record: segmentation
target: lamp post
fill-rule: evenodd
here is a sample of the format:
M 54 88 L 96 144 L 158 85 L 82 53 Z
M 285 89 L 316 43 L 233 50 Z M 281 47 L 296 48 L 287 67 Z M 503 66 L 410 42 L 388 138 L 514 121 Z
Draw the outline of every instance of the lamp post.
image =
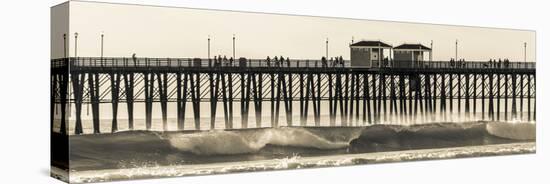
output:
M 63 49 L 64 48 L 63 52 L 64 50 L 64 56 L 63 54 L 64 58 L 67 58 L 67 52 L 66 48 L 67 50 L 66 45 L 66 34 L 63 34 L 63 47 L 64 45 Z
M 77 46 L 78 32 L 76 32 L 74 33 L 75 39 L 75 49 L 74 54 L 75 52 L 75 59 L 77 56 Z
M 101 58 L 103 58 L 103 36 L 104 38 L 103 32 L 101 32 Z
M 101 58 L 103 58 L 104 54 L 103 56 L 104 52 L 104 35 L 102 31 L 101 36 Z
M 326 51 L 325 56 L 328 61 L 328 47 L 329 41 L 327 37 L 326 39 L 326 44 L 325 48 L 326 46 Z
M 103 53 L 104 49 L 103 50 L 104 46 L 103 48 L 104 44 L 104 34 L 102 31 L 101 35 L 100 48 L 100 54 L 101 66 L 103 66 L 103 57 L 104 55 L 103 56 L 104 51 Z
M 458 48 L 457 50 L 458 46 L 458 40 L 456 40 L 455 43 L 455 60 L 456 62 L 458 58 L 457 57 L 458 53 L 457 55 L 458 51 Z

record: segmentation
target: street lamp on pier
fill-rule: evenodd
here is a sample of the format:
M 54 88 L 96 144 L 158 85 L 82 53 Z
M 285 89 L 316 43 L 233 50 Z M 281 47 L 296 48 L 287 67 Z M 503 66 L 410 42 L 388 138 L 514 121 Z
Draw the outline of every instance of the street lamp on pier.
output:
M 75 39 L 75 49 L 74 54 L 75 52 L 75 59 L 77 56 L 77 48 L 78 36 L 78 32 L 76 32 L 74 33 Z

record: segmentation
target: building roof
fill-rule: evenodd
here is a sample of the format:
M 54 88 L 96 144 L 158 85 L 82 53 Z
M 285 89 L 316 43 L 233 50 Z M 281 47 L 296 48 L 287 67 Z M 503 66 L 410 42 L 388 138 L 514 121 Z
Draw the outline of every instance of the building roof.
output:
M 430 51 L 432 49 L 421 44 L 403 44 L 393 48 L 395 50 L 420 50 L 418 49 L 422 50 L 426 50 Z
M 355 46 L 370 47 L 382 47 L 391 48 L 391 46 L 390 45 L 380 41 L 358 41 L 360 42 L 356 42 L 352 44 L 351 45 L 351 46 Z

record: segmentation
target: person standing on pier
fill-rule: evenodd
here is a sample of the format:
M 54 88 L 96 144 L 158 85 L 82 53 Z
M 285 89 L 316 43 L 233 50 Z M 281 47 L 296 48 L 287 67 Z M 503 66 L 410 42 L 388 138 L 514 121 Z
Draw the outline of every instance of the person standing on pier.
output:
M 214 56 L 214 65 L 215 67 L 219 65 L 218 64 L 217 56 Z
M 134 66 L 136 66 L 137 61 L 136 54 L 137 53 L 133 53 L 132 56 L 132 58 Z

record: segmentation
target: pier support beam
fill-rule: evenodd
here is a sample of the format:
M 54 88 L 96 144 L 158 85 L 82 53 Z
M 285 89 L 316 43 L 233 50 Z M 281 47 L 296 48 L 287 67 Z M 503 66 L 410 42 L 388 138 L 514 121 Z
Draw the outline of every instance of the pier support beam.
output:
M 305 74 L 301 73 L 299 75 L 299 89 L 300 89 L 299 93 L 300 97 L 299 96 L 300 110 L 300 124 L 301 126 L 305 126 L 306 124 L 305 109 L 304 111 L 305 106 L 304 106 L 305 101 L 304 96 L 304 75 Z
M 119 98 L 120 82 L 121 78 L 120 74 L 116 73 L 112 73 L 110 75 L 111 87 L 111 91 L 112 115 L 112 128 L 111 130 L 114 134 L 114 132 L 118 131 L 118 123 L 117 119 L 118 109 Z
M 516 96 L 517 98 L 517 83 L 516 78 L 517 80 L 517 74 L 512 74 L 512 106 L 512 119 L 516 119 L 517 117 Z
M 390 117 L 392 117 L 392 119 L 397 120 L 397 118 L 394 118 L 398 116 L 397 105 L 396 85 L 395 83 L 396 83 L 395 75 L 391 75 L 390 78 Z
M 88 74 L 88 80 L 90 100 L 92 105 L 92 109 L 93 129 L 94 133 L 100 133 L 100 129 L 99 108 L 99 83 L 100 81 L 99 74 L 95 73 L 96 74 Z
M 356 85 L 355 84 L 355 76 L 352 72 L 351 76 L 350 95 L 349 112 L 348 122 L 349 122 L 351 126 L 353 123 L 353 117 L 354 105 L 355 89 Z
M 365 116 L 367 117 L 369 125 L 370 124 L 372 124 L 371 115 L 371 106 L 370 89 L 368 84 L 369 80 L 369 75 L 365 73 L 364 76 L 363 82 L 364 90 L 364 95 L 363 110 L 364 112 L 363 121 L 365 121 Z M 365 107 L 366 105 L 366 109 Z M 365 112 L 366 110 L 366 114 Z
M 213 73 L 210 74 L 211 92 L 210 90 L 211 96 L 211 114 L 210 129 L 215 129 L 215 124 L 217 107 L 219 95 L 219 91 L 220 75 L 222 74 L 218 73 L 217 72 L 215 78 Z
M 270 73 L 270 88 L 271 88 L 270 92 L 271 96 L 270 101 L 271 108 L 270 109 L 271 127 L 276 127 L 275 118 L 275 90 L 276 92 L 275 85 L 275 78 L 274 73 Z
M 185 113 L 187 97 L 187 84 L 188 76 L 187 74 L 177 73 L 176 80 L 176 85 L 177 91 L 176 89 L 177 95 L 177 109 L 178 113 L 177 114 L 178 118 L 177 122 L 178 130 L 184 130 L 185 124 Z M 182 74 L 183 76 L 183 82 L 182 79 Z
M 477 111 L 477 96 L 478 96 L 477 92 L 478 84 L 478 79 L 477 81 L 478 75 L 476 74 L 474 74 L 473 83 L 473 113 L 474 118 L 476 117 Z
M 531 115 L 531 97 L 532 99 L 531 90 L 531 75 L 528 75 L 527 82 L 527 109 L 528 121 L 531 121 L 532 120 Z
M 378 123 L 378 118 L 379 114 L 377 109 L 377 98 L 378 100 L 377 94 L 377 90 L 378 88 L 376 86 L 376 74 L 371 74 L 372 78 L 372 103 L 373 101 L 372 106 L 372 115 L 373 123 L 376 124 Z
M 60 79 L 59 78 L 60 86 L 60 100 L 61 112 L 61 116 L 60 133 L 62 134 L 66 134 L 67 118 L 67 112 L 66 107 L 67 109 L 68 94 L 69 78 L 69 74 L 67 71 L 63 71 L 61 75 L 59 75 Z
M 255 74 L 251 74 L 253 94 L 255 111 L 256 127 L 261 127 L 262 117 L 261 111 L 262 99 L 262 86 L 263 88 L 262 81 L 262 74 L 260 73 L 258 73 L 258 80 L 256 80 L 256 76 Z
M 227 86 L 228 86 L 226 79 L 226 75 L 225 73 L 221 73 L 222 92 L 222 96 L 224 113 L 224 120 L 225 124 L 224 128 L 226 129 L 230 129 L 232 127 L 230 124 L 229 120 L 229 116 L 228 98 Z
M 508 118 L 508 103 L 509 95 L 508 91 L 509 85 L 509 79 L 508 74 L 505 74 L 505 85 L 504 90 L 505 88 L 504 105 L 504 118 L 507 122 Z
M 493 83 L 494 76 L 495 75 L 491 74 L 489 76 L 489 106 L 488 113 L 491 120 L 492 121 L 494 121 L 495 118 L 494 113 L 494 101 L 493 103 L 494 97 L 494 81 Z
M 228 109 L 229 113 L 228 111 L 229 118 L 228 116 L 229 122 L 230 129 L 231 128 L 233 128 L 233 103 L 234 99 L 233 88 L 233 75 L 232 73 L 228 73 Z
M 150 131 L 152 124 L 152 105 L 154 90 L 154 74 L 146 73 L 143 74 L 144 78 L 144 85 L 145 105 L 145 114 L 146 118 L 145 119 L 146 129 Z
M 399 96 L 400 114 L 400 120 L 402 123 L 405 122 L 406 114 L 405 96 L 405 92 L 404 90 L 405 86 L 404 81 L 404 77 L 403 75 L 399 75 Z
M 126 100 L 127 106 L 128 120 L 128 124 L 129 130 L 133 130 L 134 128 L 134 81 L 134 73 L 125 73 L 123 77 L 124 77 L 125 88 Z
M 471 118 L 470 113 L 470 74 L 465 74 L 465 113 L 467 118 Z
M 317 106 L 316 111 L 316 115 L 315 122 L 316 126 L 320 126 L 320 121 L 321 103 L 321 81 L 322 75 L 321 73 L 317 73 L 317 86 L 316 84 L 317 89 L 317 93 L 316 98 L 317 102 L 316 104 Z
M 500 107 L 501 101 L 501 89 L 502 85 L 501 84 L 501 74 L 497 74 L 497 102 L 496 115 L 496 119 L 499 120 L 500 120 L 500 109 L 501 105 Z
M 481 111 L 482 115 L 482 120 L 485 120 L 485 112 L 486 106 L 485 108 L 486 93 L 485 95 L 486 87 L 486 75 L 484 74 L 482 74 L 482 92 L 481 96 L 482 102 L 482 113 Z
M 201 79 L 200 77 L 200 73 L 191 73 L 190 76 L 190 81 L 191 87 L 190 85 L 191 93 L 191 98 L 193 106 L 194 120 L 195 126 L 195 130 L 200 130 L 201 126 L 200 125 L 200 83 Z M 193 78 L 196 77 L 196 80 Z
M 387 110 L 387 96 L 386 87 L 387 89 L 386 80 L 386 74 L 380 75 L 381 79 L 380 78 L 381 85 L 381 89 L 380 89 L 382 92 L 381 97 L 382 95 L 383 111 L 384 116 L 383 120 L 384 122 L 388 121 Z
M 328 73 L 327 75 L 328 81 L 328 91 L 329 109 L 329 115 L 330 127 L 335 126 L 335 113 L 336 113 L 333 106 L 334 106 L 334 104 L 333 100 L 335 99 L 333 96 L 333 77 L 332 73 Z M 300 90 L 300 94 L 302 97 L 302 93 Z M 302 85 L 302 83 L 299 84 Z M 300 88 L 303 89 L 303 87 Z M 301 79 L 300 82 L 302 81 Z
M 447 119 L 446 114 L 447 116 L 446 109 L 446 99 L 447 101 L 446 94 L 446 85 L 445 74 L 440 74 L 441 76 L 441 84 L 440 91 L 441 89 L 440 96 L 440 110 L 441 116 L 445 122 Z
M 524 76 L 526 75 L 522 74 L 520 76 L 520 85 L 519 83 L 520 87 L 519 89 L 520 91 L 520 98 L 519 96 L 520 102 L 520 111 L 519 109 L 520 116 L 520 120 L 525 120 L 523 119 L 524 115 L 523 117 L 524 111 L 523 112 L 524 108 L 524 96 L 525 98 L 524 91 L 525 86 L 524 83 Z
M 74 99 L 75 101 L 75 113 L 76 117 L 75 122 L 75 134 L 81 134 L 83 133 L 82 120 L 81 115 L 82 117 L 82 109 L 83 93 L 83 89 L 85 78 L 84 79 L 85 75 L 84 73 L 76 73 L 76 72 L 71 75 Z

